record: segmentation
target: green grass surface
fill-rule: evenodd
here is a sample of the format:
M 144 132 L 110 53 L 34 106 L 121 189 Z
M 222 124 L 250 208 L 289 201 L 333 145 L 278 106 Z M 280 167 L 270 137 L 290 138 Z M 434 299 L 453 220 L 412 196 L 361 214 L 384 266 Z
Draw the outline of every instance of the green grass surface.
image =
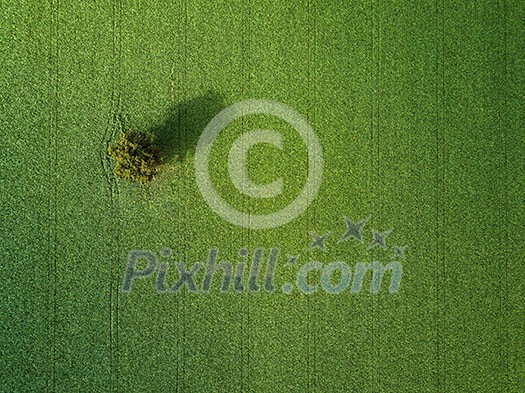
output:
M 521 1 L 231 1 L 106 1 L 70 3 L 51 1 L 0 2 L 1 261 L 0 266 L 0 392 L 103 392 L 525 392 L 524 228 L 525 9 Z M 225 107 L 251 97 L 281 101 L 306 116 L 315 129 L 324 150 L 325 170 L 320 193 L 303 215 L 286 225 L 266 231 L 236 227 L 215 214 L 201 197 L 193 172 L 193 155 L 200 134 L 210 119 Z M 286 205 L 305 179 L 305 148 L 284 123 L 257 115 L 233 123 L 213 154 L 214 180 L 223 197 L 239 208 L 264 212 Z M 220 260 L 239 261 L 238 249 L 281 248 L 274 293 L 220 293 L 217 278 L 209 294 L 155 292 L 155 276 L 135 282 L 130 294 L 120 290 L 130 249 L 173 250 L 168 279 L 171 285 L 177 280 L 174 261 L 204 262 L 211 247 L 218 247 Z M 372 215 L 363 236 L 369 243 L 372 229 L 394 228 L 388 244 L 408 244 L 400 292 L 325 294 L 281 293 L 281 285 L 294 279 L 297 268 L 286 265 L 286 256 L 302 253 L 312 241 L 308 232 L 333 233 L 327 240 L 328 252 L 313 250 L 301 256 L 299 262 L 387 262 L 392 250 L 368 250 L 356 241 L 335 244 L 344 231 L 343 215 L 356 220 Z M 225 169 L 229 144 L 244 130 L 272 127 L 286 136 L 285 153 L 258 146 L 250 160 L 250 175 L 264 183 L 280 176 L 287 178 L 288 195 L 271 203 L 254 203 L 234 189 Z M 105 151 L 118 134 L 117 116 L 124 116 L 126 127 L 154 133 L 170 158 L 156 183 L 141 187 L 115 179 Z

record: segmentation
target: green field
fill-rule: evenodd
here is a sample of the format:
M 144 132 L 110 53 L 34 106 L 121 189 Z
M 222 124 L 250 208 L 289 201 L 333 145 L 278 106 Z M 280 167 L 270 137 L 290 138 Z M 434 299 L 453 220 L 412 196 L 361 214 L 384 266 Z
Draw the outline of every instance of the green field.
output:
M 0 178 L 1 190 L 0 291 L 0 392 L 489 392 L 525 392 L 525 197 L 525 6 L 521 0 L 477 1 L 312 1 L 108 0 L 68 2 L 57 0 L 0 0 Z M 223 109 L 249 98 L 282 102 L 307 118 L 323 147 L 324 173 L 318 195 L 303 213 L 285 225 L 266 230 L 234 225 L 213 211 L 199 190 L 193 167 L 199 138 L 209 121 Z M 307 178 L 307 148 L 288 123 L 271 115 L 250 115 L 234 120 L 219 137 L 210 157 L 210 173 L 218 194 L 243 213 L 267 214 L 285 207 L 299 194 Z M 218 273 L 209 293 L 192 293 L 186 285 L 178 292 L 156 292 L 156 274 L 134 281 L 131 292 L 121 290 L 130 250 L 150 250 L 169 265 L 166 280 L 170 289 L 178 279 L 176 263 L 206 263 L 211 248 L 218 248 L 220 261 L 241 262 L 240 249 L 248 250 L 248 262 L 259 248 L 264 250 L 263 271 L 271 248 L 280 248 L 273 291 L 221 293 Z M 353 270 L 357 263 L 390 262 L 396 246 L 407 246 L 401 282 L 399 292 L 389 294 L 386 277 L 380 293 L 370 293 L 368 276 L 361 291 L 301 293 L 295 284 L 297 272 L 306 262 L 344 262 Z M 142 186 L 115 179 L 107 149 L 123 128 L 151 132 L 167 156 L 157 180 Z M 228 150 L 239 136 L 252 129 L 272 129 L 284 136 L 283 150 L 263 144 L 253 147 L 248 157 L 249 178 L 262 185 L 283 177 L 285 193 L 270 199 L 250 198 L 235 188 L 228 174 Z M 363 243 L 351 238 L 338 243 L 346 228 L 343 216 L 355 221 L 370 217 L 362 232 Z M 391 230 L 386 248 L 368 248 L 373 231 Z M 311 248 L 311 232 L 328 235 L 325 249 Z M 311 286 L 321 281 L 319 269 L 307 275 Z M 160 257 L 163 249 L 172 249 L 172 258 Z M 204 274 L 202 269 L 195 274 L 200 287 Z M 286 283 L 294 284 L 291 293 L 281 290 Z

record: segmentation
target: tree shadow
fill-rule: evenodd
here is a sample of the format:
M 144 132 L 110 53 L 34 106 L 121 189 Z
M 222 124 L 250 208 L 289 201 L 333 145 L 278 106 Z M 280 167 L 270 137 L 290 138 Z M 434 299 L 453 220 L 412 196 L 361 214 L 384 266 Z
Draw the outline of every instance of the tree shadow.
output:
M 198 140 L 202 132 L 211 119 L 224 108 L 224 99 L 218 92 L 210 91 L 203 95 L 178 104 L 169 109 L 163 122 L 149 129 L 149 133 L 154 136 L 156 144 L 160 146 L 163 152 L 165 163 L 174 160 L 181 161 L 194 153 Z

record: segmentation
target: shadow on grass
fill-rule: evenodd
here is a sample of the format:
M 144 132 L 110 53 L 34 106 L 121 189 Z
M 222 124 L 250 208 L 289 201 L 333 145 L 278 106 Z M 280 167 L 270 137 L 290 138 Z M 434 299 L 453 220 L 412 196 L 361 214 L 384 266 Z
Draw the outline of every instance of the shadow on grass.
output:
M 178 104 L 168 110 L 164 122 L 149 129 L 149 133 L 154 136 L 156 142 L 161 148 L 163 152 L 165 163 L 173 160 L 182 161 L 187 157 L 193 155 L 199 138 L 202 132 L 211 119 L 224 108 L 224 99 L 220 94 L 210 91 L 204 95 Z

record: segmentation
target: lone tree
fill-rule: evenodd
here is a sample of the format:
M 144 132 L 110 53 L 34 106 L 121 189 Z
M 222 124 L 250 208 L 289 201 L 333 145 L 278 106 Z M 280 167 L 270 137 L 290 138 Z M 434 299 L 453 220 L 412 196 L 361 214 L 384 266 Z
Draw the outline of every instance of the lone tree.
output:
M 155 144 L 151 136 L 142 132 L 131 131 L 129 132 L 122 132 L 117 140 L 108 150 L 109 155 L 117 162 L 114 171 L 115 175 L 119 176 L 129 181 L 145 183 L 153 180 L 162 161 L 162 156 L 160 147 Z

